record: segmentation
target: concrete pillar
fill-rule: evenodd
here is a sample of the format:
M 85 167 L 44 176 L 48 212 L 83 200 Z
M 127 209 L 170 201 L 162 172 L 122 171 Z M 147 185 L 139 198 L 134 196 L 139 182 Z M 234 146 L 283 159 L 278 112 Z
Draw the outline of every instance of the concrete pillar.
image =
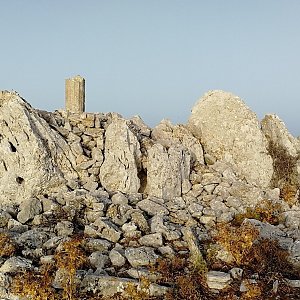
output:
M 65 80 L 65 107 L 66 111 L 76 113 L 81 113 L 85 111 L 85 79 L 78 75 L 77 76 Z

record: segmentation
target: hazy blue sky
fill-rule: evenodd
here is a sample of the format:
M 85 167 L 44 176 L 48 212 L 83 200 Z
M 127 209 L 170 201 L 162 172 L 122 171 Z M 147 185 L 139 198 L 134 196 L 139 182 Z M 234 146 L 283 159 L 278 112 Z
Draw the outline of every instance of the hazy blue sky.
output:
M 221 89 L 232 92 L 241 97 L 260 118 L 265 114 L 275 112 L 283 120 L 294 135 L 300 135 L 300 122 L 298 117 L 300 109 L 300 0 L 117 0 L 0 0 L 1 9 L 0 22 L 1 42 L 0 89 L 16 90 L 35 107 L 51 111 L 64 106 L 64 79 L 79 74 L 86 78 L 86 110 L 103 112 L 116 111 L 127 117 L 138 114 L 150 125 L 154 127 L 162 118 L 168 118 L 174 123 L 186 123 L 192 107 L 199 97 L 210 89 Z

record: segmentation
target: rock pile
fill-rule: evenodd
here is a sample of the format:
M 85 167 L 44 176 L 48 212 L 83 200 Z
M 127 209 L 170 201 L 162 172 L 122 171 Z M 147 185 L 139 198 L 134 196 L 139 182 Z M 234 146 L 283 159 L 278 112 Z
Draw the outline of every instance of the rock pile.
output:
M 300 266 L 300 219 L 299 188 L 300 150 L 299 141 L 290 135 L 282 122 L 275 116 L 266 116 L 262 123 L 262 130 L 256 117 L 243 102 L 232 94 L 219 91 L 213 91 L 206 94 L 194 108 L 188 125 L 174 125 L 165 120 L 151 130 L 139 117 L 126 120 L 117 114 L 88 113 L 76 114 L 60 110 L 53 113 L 33 109 L 25 100 L 15 93 L 0 92 L 0 185 L 1 197 L 0 224 L 3 243 L 0 261 L 0 299 L 20 299 L 12 290 L 14 274 L 30 270 L 37 272 L 46 264 L 55 265 L 57 253 L 61 253 L 65 243 L 80 235 L 82 240 L 81 246 L 88 258 L 88 264 L 77 270 L 78 289 L 87 295 L 93 292 L 109 297 L 126 290 L 129 285 L 140 286 L 142 276 L 149 279 L 148 294 L 158 297 L 170 291 L 172 285 L 156 284 L 158 274 L 149 271 L 149 267 L 162 258 L 170 258 L 182 255 L 203 259 L 204 245 L 209 243 L 213 246 L 217 225 L 236 221 L 237 217 L 262 208 L 266 203 L 275 210 L 277 222 L 273 225 L 259 218 L 245 218 L 242 224 L 251 223 L 257 230 L 259 237 L 277 241 L 280 246 L 288 251 L 290 261 L 296 269 Z M 216 294 L 236 281 L 241 281 L 241 292 L 248 292 L 242 268 L 214 269 L 206 271 L 206 285 Z M 270 151 L 270 145 L 275 145 L 286 150 L 285 154 L 293 163 L 291 180 L 287 179 L 276 160 L 277 151 Z M 56 268 L 52 285 L 58 291 L 63 288 L 64 276 L 63 268 Z M 232 260 L 232 253 L 219 244 L 214 254 L 224 263 Z M 3 247 L 9 240 L 16 251 Z M 290 287 L 299 283 L 292 278 L 288 278 Z M 288 193 L 288 186 L 293 192 Z

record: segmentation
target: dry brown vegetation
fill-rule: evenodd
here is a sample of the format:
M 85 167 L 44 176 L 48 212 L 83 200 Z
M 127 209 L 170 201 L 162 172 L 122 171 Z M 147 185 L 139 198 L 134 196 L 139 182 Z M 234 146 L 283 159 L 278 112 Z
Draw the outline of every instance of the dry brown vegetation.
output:
M 162 274 L 162 277 L 160 278 L 158 283 L 168 285 L 173 289 L 166 295 L 165 299 L 167 300 L 176 299 L 174 300 L 185 299 L 189 300 L 204 299 L 208 298 L 204 298 L 208 292 L 205 282 L 205 274 L 207 270 L 206 268 L 202 270 L 194 267 L 191 263 L 188 256 L 178 256 L 171 259 L 164 259 L 158 260 L 156 265 L 154 267 L 154 271 Z
M 256 299 L 299 299 L 297 289 L 290 288 L 284 283 L 284 278 L 299 278 L 300 272 L 292 268 L 288 260 L 288 253 L 280 248 L 277 242 L 259 238 L 257 230 L 248 223 L 237 226 L 223 224 L 219 225 L 213 243 L 217 243 L 230 252 L 234 259 L 231 264 L 221 263 L 215 264 L 212 257 L 207 260 L 207 252 L 203 251 L 204 262 L 198 264 L 187 255 L 178 255 L 172 258 L 159 259 L 148 269 L 152 272 L 162 274 L 157 279 L 156 283 L 170 287 L 170 291 L 160 299 L 170 300 L 210 300 L 239 299 L 243 300 Z M 93 300 L 107 300 L 112 298 L 104 298 L 97 294 L 88 294 L 82 295 L 75 279 L 77 270 L 84 267 L 87 263 L 87 255 L 82 247 L 85 238 L 76 236 L 61 245 L 60 249 L 55 256 L 55 264 L 42 266 L 39 272 L 27 271 L 15 276 L 12 288 L 15 294 L 25 296 L 29 299 L 46 300 L 55 300 L 59 299 L 66 300 L 78 299 Z M 213 270 L 227 271 L 233 267 L 241 267 L 244 271 L 242 279 L 236 280 L 226 289 L 216 294 L 209 289 L 206 284 L 206 270 Z M 140 278 L 139 286 L 135 284 L 129 284 L 125 290 L 124 296 L 120 294 L 115 295 L 113 299 L 118 300 L 129 299 L 133 300 L 146 299 L 158 299 L 149 296 L 150 281 L 146 278 Z M 58 290 L 52 287 L 53 280 L 58 269 L 67 271 L 62 281 L 62 288 Z M 275 296 L 273 285 L 276 280 L 279 284 L 278 290 Z M 239 292 L 242 281 L 247 290 L 243 292 Z
M 87 258 L 85 253 L 82 247 L 83 237 L 77 236 L 71 240 L 63 243 L 61 250 L 56 253 L 55 258 L 57 268 L 64 271 L 65 276 L 64 276 L 62 281 L 63 293 L 63 299 L 71 300 L 76 299 L 77 287 L 75 280 L 77 270 L 84 266 L 84 264 L 87 264 Z
M 239 266 L 241 266 L 247 257 L 248 257 L 254 242 L 257 238 L 259 234 L 257 230 L 255 230 L 251 224 L 246 224 L 239 227 L 234 227 L 227 224 L 220 224 L 218 227 L 218 233 L 215 237 L 216 242 L 220 244 L 232 255 L 234 259 L 234 263 Z
M 268 147 L 268 151 L 273 159 L 273 166 L 274 170 L 273 177 L 273 183 L 274 187 L 282 187 L 286 183 L 293 185 L 298 185 L 298 180 L 295 175 L 296 174 L 297 160 L 299 159 L 299 155 L 296 157 L 292 156 L 287 153 L 286 149 L 279 145 L 274 143 L 275 142 L 270 141 Z
M 26 271 L 22 273 L 18 273 L 14 278 L 12 288 L 12 292 L 17 295 L 26 297 L 31 300 L 54 300 L 59 299 L 57 294 L 52 286 L 52 282 L 54 278 L 53 271 L 53 267 L 49 265 L 46 265 L 41 268 L 39 272 L 30 271 Z
M 151 299 L 149 290 L 150 286 L 151 283 L 150 283 L 149 279 L 145 278 L 146 277 L 142 277 L 140 278 L 139 287 L 136 285 L 130 282 L 126 288 L 125 287 L 124 294 L 126 296 L 119 295 L 119 300 L 125 299 L 123 298 L 125 297 L 129 300 L 138 300 L 143 299 L 147 300 Z
M 239 299 L 299 299 L 298 293 L 297 289 L 290 289 L 285 283 L 284 278 L 299 278 L 300 270 L 294 269 L 288 259 L 288 252 L 280 247 L 276 240 L 260 239 L 257 230 L 248 223 L 236 227 L 228 224 L 223 224 L 219 226 L 218 233 L 215 237 L 215 240 L 231 253 L 234 258 L 234 263 L 227 267 L 239 267 L 244 270 L 243 277 L 247 279 L 255 278 L 255 280 L 245 280 L 244 282 L 248 290 L 242 294 L 233 286 L 231 290 L 231 295 L 236 295 L 242 297 Z M 273 283 L 277 280 L 279 284 L 279 288 L 275 296 L 273 288 Z M 222 266 L 226 268 L 226 263 Z
M 300 158 L 300 153 L 296 156 L 292 156 L 287 153 L 286 149 L 279 145 L 273 142 L 269 142 L 268 150 L 273 159 L 273 165 L 274 171 L 272 181 L 272 185 L 275 187 L 279 187 L 281 191 L 281 196 L 291 207 L 295 202 L 300 200 L 297 194 L 297 190 L 299 190 L 300 186 L 297 169 L 297 162 Z
M 7 233 L 2 233 L 4 232 L 0 233 L 0 257 L 9 257 L 13 255 L 17 251 L 17 247 L 16 245 Z
M 298 202 L 299 202 L 299 195 L 297 195 L 298 189 L 299 191 L 299 186 L 293 185 L 287 183 L 285 184 L 284 184 L 280 191 L 280 195 L 282 199 L 283 199 L 288 203 L 290 207 Z
M 280 213 L 282 212 L 282 208 L 280 204 L 272 201 L 270 200 L 264 200 L 259 203 L 253 208 L 247 208 L 245 213 L 236 214 L 232 224 L 237 226 L 241 225 L 244 220 L 247 219 L 254 219 L 258 220 L 262 222 L 266 222 L 273 225 L 278 225 L 278 224 L 280 220 Z
M 60 250 L 55 255 L 55 265 L 42 265 L 39 272 L 31 271 L 27 271 L 17 274 L 14 278 L 12 289 L 15 294 L 28 297 L 30 299 L 47 300 L 58 299 L 69 300 L 78 299 L 78 293 L 76 279 L 76 271 L 82 267 L 83 265 L 87 263 L 87 257 L 82 247 L 83 238 L 79 236 L 76 236 L 71 239 L 63 243 Z M 62 287 L 62 291 L 55 290 L 52 286 L 56 270 L 62 270 L 64 275 L 61 283 Z

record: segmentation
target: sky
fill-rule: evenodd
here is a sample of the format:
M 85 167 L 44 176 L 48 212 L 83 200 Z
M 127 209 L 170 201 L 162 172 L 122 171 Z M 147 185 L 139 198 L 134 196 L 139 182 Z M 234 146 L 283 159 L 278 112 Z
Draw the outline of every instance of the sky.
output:
M 276 113 L 284 122 L 294 136 L 300 136 L 300 122 L 298 116 L 300 109 L 300 0 L 294 0 L 83 0 L 0 0 L 1 15 L 0 20 L 0 90 L 15 90 L 35 108 L 51 111 L 64 107 L 64 89 L 65 79 L 79 74 L 86 79 L 86 110 L 90 112 L 117 112 L 128 118 L 138 114 L 152 128 L 164 118 L 171 120 L 174 124 L 187 122 L 193 106 L 206 91 L 215 89 L 229 91 L 242 98 L 260 119 L 267 113 Z

